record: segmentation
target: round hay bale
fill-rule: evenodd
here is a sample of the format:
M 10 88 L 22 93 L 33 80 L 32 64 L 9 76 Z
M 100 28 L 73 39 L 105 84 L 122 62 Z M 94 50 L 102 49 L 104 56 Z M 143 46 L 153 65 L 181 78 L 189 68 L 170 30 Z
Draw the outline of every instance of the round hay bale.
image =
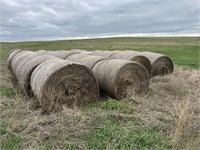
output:
M 64 51 L 66 50 L 53 51 L 39 50 L 40 51 L 35 51 L 39 54 L 45 55 L 43 54 L 48 55 L 54 56 L 59 58 L 64 59 L 71 55 L 83 52 L 80 50 Z
M 105 51 L 95 50 L 97 51 L 92 51 L 88 52 L 88 55 L 93 55 L 105 57 L 108 57 L 114 53 L 113 51 Z
M 31 75 L 34 70 L 38 65 L 47 60 L 51 59 L 55 59 L 56 57 L 48 55 L 43 55 L 39 56 L 36 56 L 35 58 L 35 56 L 28 60 L 26 59 L 22 59 L 19 65 L 17 70 L 15 71 L 18 76 L 18 81 L 21 89 L 24 93 L 25 95 L 29 97 L 33 97 L 33 93 L 31 89 L 30 82 Z
M 67 104 L 69 106 L 75 106 L 73 105 L 79 106 L 97 100 L 99 96 L 99 90 L 97 81 L 93 74 L 91 70 L 85 66 L 64 60 L 58 59 L 54 59 L 48 60 L 42 63 L 38 66 L 36 68 L 33 72 L 31 78 L 31 87 L 34 94 L 37 98 L 44 111 L 47 112 L 57 111 L 62 108 L 63 104 Z
M 103 91 L 112 97 L 118 99 L 122 99 L 124 98 L 133 96 L 133 95 L 142 93 L 147 91 L 149 82 L 149 75 L 146 69 L 140 64 L 136 62 L 124 60 L 114 59 L 108 59 L 101 61 L 94 66 L 92 70 L 98 81 L 101 89 Z
M 21 51 L 19 52 L 13 57 L 11 61 L 11 65 L 12 71 L 16 78 L 18 79 L 20 76 L 20 74 L 17 74 L 21 72 L 17 71 L 20 66 L 21 68 L 21 65 L 24 65 L 24 62 L 28 62 L 31 58 L 33 58 L 37 56 L 37 53 L 28 51 Z
M 91 69 L 99 62 L 103 60 L 107 59 L 107 58 L 99 56 L 95 56 L 89 55 L 82 53 L 80 54 L 75 54 L 71 55 L 65 59 L 67 60 L 79 63 L 86 66 Z
M 152 72 L 151 76 L 162 75 L 164 75 L 169 74 L 173 72 L 174 68 L 173 62 L 171 58 L 165 55 L 157 53 L 149 52 L 141 52 L 141 56 L 142 55 L 146 57 L 150 60 L 152 67 Z
M 150 75 L 151 75 L 151 69 L 152 71 L 151 63 L 147 57 L 143 56 L 142 56 L 140 52 L 130 51 L 115 51 L 108 57 L 110 58 L 117 59 L 121 59 L 133 61 L 137 62 L 143 65 L 147 70 Z
M 8 53 L 7 58 L 7 68 L 10 69 L 11 69 L 11 62 L 13 58 L 17 53 L 21 51 L 20 49 L 16 49 L 12 50 Z

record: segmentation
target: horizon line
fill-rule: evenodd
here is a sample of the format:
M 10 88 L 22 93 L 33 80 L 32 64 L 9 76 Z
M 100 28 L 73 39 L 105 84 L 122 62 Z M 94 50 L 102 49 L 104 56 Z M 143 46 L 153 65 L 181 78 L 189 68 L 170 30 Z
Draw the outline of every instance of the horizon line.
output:
M 111 35 L 107 35 L 91 36 L 74 37 L 69 37 L 55 38 L 49 39 L 51 38 L 47 39 L 49 38 L 43 39 L 27 40 L 21 40 L 5 41 L 0 41 L 1 42 L 27 42 L 44 41 L 51 41 L 68 40 L 76 40 L 93 39 L 109 38 L 113 38 L 128 37 L 200 37 L 200 34 L 196 33 L 188 34 L 176 34 L 160 33 L 140 33 L 138 34 L 125 34 Z

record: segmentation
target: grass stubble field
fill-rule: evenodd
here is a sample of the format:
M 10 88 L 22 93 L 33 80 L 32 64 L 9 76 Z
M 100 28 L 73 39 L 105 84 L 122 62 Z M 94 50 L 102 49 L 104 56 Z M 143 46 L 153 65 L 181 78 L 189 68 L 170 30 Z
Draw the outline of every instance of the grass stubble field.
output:
M 0 85 L 0 141 L 1 149 L 160 149 L 200 149 L 200 81 L 199 58 L 200 53 L 199 44 L 199 37 L 188 38 L 184 37 L 174 38 L 144 38 L 115 38 L 99 39 L 77 40 L 50 41 L 40 42 L 18 42 L 8 43 L 4 42 L 0 43 L 1 64 Z M 27 50 L 37 50 L 41 49 L 52 50 L 69 50 L 73 49 L 100 50 L 134 50 L 159 52 L 167 55 L 171 57 L 175 64 L 175 69 L 173 74 L 161 77 L 159 76 L 152 78 L 149 85 L 149 90 L 145 95 L 139 96 L 134 96 L 130 98 L 118 101 L 110 98 L 79 108 L 64 108 L 62 112 L 59 112 L 48 115 L 42 115 L 40 109 L 33 109 L 31 101 L 26 99 L 20 91 L 13 76 L 6 67 L 6 56 L 9 51 L 16 48 Z

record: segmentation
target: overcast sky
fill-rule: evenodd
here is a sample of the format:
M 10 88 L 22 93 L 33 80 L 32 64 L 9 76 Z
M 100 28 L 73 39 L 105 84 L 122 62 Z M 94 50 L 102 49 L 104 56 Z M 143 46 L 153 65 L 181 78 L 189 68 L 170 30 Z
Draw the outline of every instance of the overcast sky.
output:
M 199 10 L 199 0 L 0 0 L 0 41 L 12 41 L 35 40 L 44 40 L 59 39 L 83 37 L 93 37 L 114 35 L 149 34 L 199 34 L 199 19 L 200 15 Z

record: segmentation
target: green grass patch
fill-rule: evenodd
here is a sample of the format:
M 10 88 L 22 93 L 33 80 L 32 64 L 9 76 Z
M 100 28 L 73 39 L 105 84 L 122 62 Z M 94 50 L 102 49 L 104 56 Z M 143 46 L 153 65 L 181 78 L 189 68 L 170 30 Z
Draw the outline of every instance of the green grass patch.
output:
M 132 113 L 134 112 L 133 107 L 132 105 L 134 104 L 130 103 L 131 102 L 127 100 L 119 101 L 114 99 L 110 99 L 106 101 L 99 104 L 99 107 L 106 110 L 117 110 L 118 112 L 125 113 Z
M 194 68 L 199 68 L 199 63 L 200 65 L 199 59 L 200 55 L 199 48 L 199 37 L 128 37 L 123 38 L 109 38 L 95 39 L 73 40 L 51 41 L 46 41 L 24 42 L 1 42 L 0 44 L 2 48 L 0 52 L 1 59 L 5 59 L 9 51 L 13 49 L 17 49 L 31 50 L 33 51 L 42 49 L 49 50 L 64 50 L 62 49 L 69 50 L 73 49 L 94 50 L 128 50 L 145 51 L 149 51 L 161 53 L 165 54 L 171 57 L 176 65 L 187 66 Z
M 22 145 L 24 140 L 22 137 L 11 134 L 7 134 L 4 138 L 1 139 L 1 149 L 10 150 L 22 149 Z
M 0 96 L 3 96 L 11 98 L 15 97 L 16 93 L 14 89 L 9 87 L 1 87 L 0 90 Z
M 0 125 L 0 135 L 2 135 L 6 133 L 6 131 L 8 124 L 7 122 L 1 120 Z
M 110 99 L 102 102 L 96 103 L 95 103 L 85 106 L 85 110 L 89 110 L 96 111 L 97 108 L 98 110 L 98 108 L 103 110 L 104 111 L 116 111 L 122 113 L 130 114 L 134 113 L 133 104 L 134 106 L 133 102 L 126 99 L 119 101 L 121 100 Z
M 159 127 L 148 127 L 134 126 L 124 127 L 122 124 L 116 123 L 112 121 L 108 121 L 100 123 L 98 128 L 96 125 L 86 137 L 86 139 L 88 143 L 88 149 L 153 149 L 169 149 L 173 148 L 171 146 L 170 139 L 164 135 L 159 134 Z

